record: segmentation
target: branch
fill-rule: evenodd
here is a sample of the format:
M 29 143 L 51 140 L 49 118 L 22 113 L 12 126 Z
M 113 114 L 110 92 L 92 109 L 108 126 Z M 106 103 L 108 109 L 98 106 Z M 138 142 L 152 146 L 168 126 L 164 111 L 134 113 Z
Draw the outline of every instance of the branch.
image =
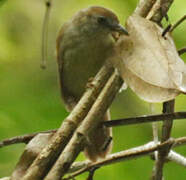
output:
M 107 127 L 123 126 L 127 125 L 131 125 L 145 123 L 155 122 L 167 120 L 172 119 L 177 120 L 186 118 L 186 112 L 173 112 L 175 113 L 171 113 L 152 115 L 147 115 L 136 117 L 127 118 L 121 119 L 112 120 L 103 122 L 102 124 Z M 0 141 L 0 148 L 2 148 L 2 147 L 14 144 L 23 143 L 27 144 L 30 140 L 38 134 L 47 133 L 54 133 L 58 130 L 56 129 L 52 129 L 54 130 L 50 130 L 33 133 L 20 136 L 17 136 Z
M 140 16 L 145 18 L 148 14 L 151 9 L 157 0 L 140 0 L 140 1 L 134 12 L 135 13 L 139 15 Z
M 26 146 L 15 167 L 12 173 L 11 178 L 13 180 L 18 180 L 22 178 L 20 177 L 23 177 L 30 166 L 36 158 L 38 155 L 42 150 L 42 149 L 46 147 L 46 146 L 50 141 L 53 135 L 52 133 L 42 133 L 44 134 L 39 134 L 32 139 Z
M 88 167 L 90 168 L 90 169 L 94 167 L 95 163 L 90 162 L 92 161 L 86 160 L 84 161 L 78 162 L 74 162 L 67 173 L 74 173 L 67 178 L 66 179 L 77 176 L 78 175 L 84 172 L 83 170 Z M 169 153 L 168 157 L 167 155 L 167 160 L 170 160 L 177 163 L 177 164 L 181 165 L 185 167 L 186 165 L 186 159 L 182 156 L 178 154 L 171 150 Z M 173 144 L 172 146 L 173 148 L 181 146 L 186 144 L 186 137 L 182 137 L 175 139 Z M 109 164 L 104 164 L 101 166 L 108 165 L 116 162 L 115 161 L 109 162 L 110 157 L 116 157 L 125 151 L 123 151 L 121 152 L 115 153 L 108 156 L 104 161 L 108 162 L 108 163 Z M 156 145 L 157 147 L 157 144 L 153 141 L 143 146 L 137 147 L 138 148 L 143 147 L 147 145 L 147 147 L 152 145 Z M 160 144 L 160 142 L 157 143 Z M 130 150 L 131 149 L 127 150 L 130 151 Z M 133 159 L 132 156 L 131 159 Z M 7 179 L 9 178 L 8 176 Z M 132 149 L 134 149 L 133 147 Z M 125 157 L 125 154 L 124 155 Z
M 169 24 L 164 30 L 162 33 L 163 38 L 165 36 L 167 32 L 173 32 L 177 27 L 178 26 L 186 19 L 186 15 L 185 15 L 180 19 L 173 25 Z M 179 52 L 178 50 L 179 55 L 181 55 Z
M 55 129 L 54 130 L 50 130 L 38 132 L 24 135 L 20 136 L 16 136 L 11 138 L 5 139 L 1 141 L 0 142 L 0 148 L 2 148 L 2 147 L 14 144 L 23 143 L 27 144 L 32 138 L 41 133 L 41 134 L 44 133 L 54 133 L 58 130 Z
M 178 138 L 176 139 L 174 145 L 173 143 L 173 147 L 177 147 L 183 145 L 185 145 L 186 143 L 186 137 L 180 137 L 182 138 Z
M 68 177 L 63 179 L 66 180 L 71 179 L 87 171 L 90 171 L 88 170 L 95 167 L 99 167 L 112 164 L 118 162 L 132 159 L 136 158 L 143 157 L 143 155 L 148 155 L 157 150 L 155 150 L 151 152 L 150 153 L 152 146 L 157 147 L 160 145 L 161 145 L 159 141 L 157 145 L 154 141 L 153 141 L 141 146 L 123 151 L 109 155 L 106 159 L 93 163 L 89 162 L 91 161 L 75 162 L 70 169 L 69 173 L 75 172 Z M 170 160 L 176 162 L 176 163 L 185 167 L 186 165 L 186 159 L 182 156 L 178 154 L 173 151 L 170 151 L 169 155 L 167 156 L 167 160 Z M 186 144 L 186 137 L 183 137 L 175 139 L 173 145 L 171 142 L 170 144 L 172 144 L 172 147 L 177 147 Z M 169 139 L 167 142 L 170 141 Z M 164 148 L 163 146 L 162 149 Z M 168 144 L 167 145 L 164 146 L 167 146 Z M 130 159 L 129 157 L 130 155 Z
M 153 175 L 153 179 L 156 180 L 161 180 L 163 176 L 163 167 L 167 156 L 170 150 L 171 146 L 167 146 L 167 147 L 158 151 L 158 158 L 156 162 L 154 171 Z M 161 142 L 163 142 L 169 139 L 170 137 L 172 127 L 173 123 L 173 119 L 171 119 L 163 121 L 162 132 Z M 174 108 L 175 100 L 171 100 L 173 101 L 170 101 L 163 103 L 163 113 L 167 113 L 174 112 Z
M 52 138 L 49 144 L 45 147 L 32 164 L 27 171 L 25 175 L 22 179 L 23 180 L 39 180 L 43 178 L 48 172 L 52 166 L 55 162 L 59 155 L 61 153 L 72 136 L 75 130 L 83 119 L 85 118 L 95 100 L 110 76 L 113 71 L 113 68 L 107 66 L 103 66 L 94 79 L 94 80 L 84 94 L 76 106 L 70 114 L 63 122 L 61 126 Z
M 107 165 L 122 161 L 131 160 L 129 159 L 134 159 L 148 155 L 157 150 L 164 148 L 164 147 L 172 145 L 174 142 L 174 140 L 172 139 L 169 140 L 161 144 L 158 144 L 158 145 L 153 142 L 150 142 L 144 145 L 140 146 L 116 153 L 110 155 L 105 159 L 101 160 L 97 162 L 94 162 L 85 167 L 74 173 L 68 177 L 63 179 L 64 180 L 72 179 L 73 178 L 85 172 L 90 170 L 90 169 Z
M 161 24 L 160 23 L 163 18 L 167 13 L 170 7 L 173 2 L 173 0 L 157 0 L 150 12 L 147 16 L 146 18 L 157 23 L 157 24 Z M 155 167 L 153 171 L 152 179 L 157 180 L 162 180 L 163 168 L 164 162 L 170 150 L 171 146 L 168 146 L 164 149 L 159 151 L 158 154 L 157 160 L 155 164 Z M 171 119 L 169 120 L 165 120 L 163 123 L 162 133 L 162 137 L 161 142 L 163 142 L 167 140 L 170 136 L 171 128 L 172 128 L 173 120 Z M 163 113 L 167 113 L 174 112 L 174 102 L 176 101 L 172 100 L 174 101 L 165 102 L 163 105 Z
M 71 165 L 78 155 L 86 143 L 90 143 L 89 142 L 88 138 L 92 131 L 96 130 L 95 128 L 99 125 L 103 116 L 108 108 L 111 104 L 116 94 L 119 90 L 122 85 L 123 82 L 117 73 L 118 72 L 114 72 L 103 89 L 99 96 L 86 117 L 83 121 L 78 128 L 70 141 L 62 153 L 49 173 L 45 178 L 45 180 L 50 180 L 52 179 L 59 180 L 66 174 L 69 169 Z
M 186 47 L 183 48 L 178 50 L 178 54 L 181 55 L 185 53 L 186 53 Z
M 182 119 L 186 118 L 186 112 L 175 112 L 173 113 L 160 114 L 154 115 L 146 115 L 137 117 L 133 117 L 129 118 L 119 119 L 103 122 L 103 125 L 107 127 L 112 127 L 125 125 L 129 125 L 145 123 L 155 122 L 169 120 L 174 119 L 174 120 L 178 119 Z
M 87 179 L 85 180 L 93 180 L 93 179 L 95 172 L 99 167 L 94 167 L 93 169 L 92 167 L 89 171 L 89 174 Z
M 173 119 L 168 119 L 170 120 L 165 120 L 163 123 L 162 132 L 162 136 L 161 140 L 162 142 L 165 141 L 170 138 L 170 135 L 172 127 Z M 173 113 L 174 111 L 175 100 L 173 100 L 163 103 L 163 113 Z
M 68 172 L 66 173 L 70 173 L 70 174 L 80 170 L 81 169 L 85 167 L 86 167 L 92 163 L 92 161 L 88 160 L 84 160 L 86 161 L 75 162 L 72 164 Z
M 149 20 L 156 22 L 157 24 L 161 24 L 160 23 L 163 18 L 167 13 L 170 7 L 173 2 L 173 0 L 157 0 L 150 12 L 147 17 L 147 19 L 151 19 Z
M 178 25 L 179 25 L 186 19 L 186 15 L 185 15 L 175 23 L 171 28 L 169 32 L 171 32 L 175 29 L 176 29 Z
M 68 173 L 72 173 L 80 170 L 81 169 L 85 168 L 89 166 L 91 166 L 92 162 L 88 160 L 84 161 L 78 162 L 73 163 L 68 172 Z M 182 166 L 186 166 L 182 163 L 184 161 L 182 160 L 182 162 L 180 163 L 180 161 L 181 161 L 178 154 L 173 151 L 170 151 L 170 152 L 167 158 L 169 160 L 176 162 L 177 164 L 181 164 Z M 181 146 L 186 145 L 186 137 L 180 137 L 182 138 L 177 138 L 175 139 L 173 144 L 172 147 L 175 148 Z M 147 144 L 157 145 L 161 143 L 160 142 L 156 143 L 153 141 Z M 110 157 L 111 156 L 113 156 L 118 157 L 113 154 L 109 155 L 106 159 Z M 115 154 L 119 154 L 120 152 L 119 153 L 115 153 Z M 176 158 L 175 159 L 175 154 L 176 154 Z M 181 159 L 183 159 L 183 157 L 181 158 Z M 179 160 L 179 163 L 178 161 Z
M 167 158 L 167 159 L 176 163 L 184 167 L 186 167 L 186 158 L 183 156 L 171 150 L 168 155 Z

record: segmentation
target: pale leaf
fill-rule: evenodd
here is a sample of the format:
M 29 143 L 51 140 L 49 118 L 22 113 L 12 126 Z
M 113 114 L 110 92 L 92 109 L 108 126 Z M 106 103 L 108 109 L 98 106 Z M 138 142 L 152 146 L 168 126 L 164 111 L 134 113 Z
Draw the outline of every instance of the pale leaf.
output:
M 164 30 L 154 23 L 137 15 L 133 15 L 128 18 L 126 26 L 130 36 L 122 36 L 119 40 L 116 47 L 116 51 L 115 58 L 113 58 L 114 65 L 117 67 L 123 78 L 130 88 L 143 99 L 149 102 L 163 102 L 175 98 L 178 94 L 182 92 L 186 92 L 186 71 L 185 64 L 179 56 L 176 49 L 174 42 L 170 34 L 166 34 L 166 38 L 162 37 L 162 31 Z

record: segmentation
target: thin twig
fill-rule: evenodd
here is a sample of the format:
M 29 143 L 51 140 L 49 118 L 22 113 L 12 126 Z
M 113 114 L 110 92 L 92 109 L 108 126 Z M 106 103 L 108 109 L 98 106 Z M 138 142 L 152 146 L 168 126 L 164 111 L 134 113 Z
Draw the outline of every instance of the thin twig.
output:
M 112 137 L 110 135 L 105 142 L 101 147 L 100 149 L 103 151 L 105 151 L 111 143 L 112 141 Z
M 186 15 L 185 15 L 177 21 L 171 28 L 169 31 L 170 32 L 171 32 L 175 29 L 178 27 L 176 26 L 178 26 L 186 19 Z
M 163 38 L 165 36 L 167 32 L 173 32 L 173 30 L 177 28 L 177 26 L 181 24 L 186 18 L 186 15 L 185 15 L 177 21 L 174 25 L 169 24 L 164 30 L 162 33 Z M 179 55 L 180 55 L 180 54 L 179 53 Z
M 162 134 L 161 142 L 162 140 L 162 142 L 165 141 L 170 138 L 170 135 L 172 127 L 173 119 L 171 119 L 163 121 Z M 173 100 L 163 103 L 163 113 L 173 113 L 174 111 L 175 100 Z
M 125 152 L 129 151 L 133 152 L 134 149 L 143 149 L 142 151 L 144 150 L 143 147 L 151 148 L 151 146 L 156 146 L 161 143 L 159 141 L 158 144 L 154 143 L 154 141 L 150 142 L 145 145 L 134 148 L 124 151 L 123 151 L 109 155 L 108 157 L 100 162 L 100 161 L 97 163 L 91 163 L 90 161 L 76 162 L 74 163 L 70 169 L 69 173 L 74 173 L 67 178 L 64 179 L 70 179 L 70 177 L 76 176 L 83 173 L 83 172 L 88 171 L 89 168 L 96 167 L 97 164 L 97 167 L 103 166 L 117 162 L 118 156 L 120 156 L 123 152 L 123 157 L 124 159 L 122 161 L 124 160 L 128 160 L 129 159 L 125 159 L 126 157 L 126 156 Z M 168 157 L 167 155 L 167 160 L 171 160 L 171 161 L 175 162 L 180 165 L 185 166 L 185 158 L 177 153 L 173 152 L 175 151 L 170 151 Z M 180 137 L 182 138 L 177 138 L 175 139 L 173 144 L 172 147 L 178 147 L 186 144 L 186 137 Z M 137 157 L 132 157 L 130 159 L 136 158 Z M 109 160 L 113 158 L 114 160 L 111 161 Z M 102 165 L 99 164 L 103 163 Z M 108 163 L 104 163 L 105 162 L 106 162 Z M 135 154 L 133 155 L 135 156 Z
M 92 163 L 92 161 L 88 160 L 84 160 L 86 161 L 75 162 L 72 164 L 68 172 L 66 173 L 70 173 L 70 174 L 80 170 L 81 169 L 86 167 Z
M 162 180 L 163 176 L 163 169 L 166 158 L 170 150 L 171 146 L 167 146 L 167 147 L 158 151 L 158 158 L 155 164 L 155 167 L 153 177 L 154 180 Z M 167 120 L 163 121 L 162 132 L 161 142 L 163 142 L 169 139 L 170 137 L 172 127 L 173 123 L 173 119 L 169 119 L 171 120 Z M 174 108 L 175 100 L 173 100 L 163 103 L 163 113 L 167 113 L 174 112 Z
M 176 139 L 174 145 L 173 143 L 173 147 L 176 147 L 181 146 L 186 144 L 186 137 L 181 137 Z
M 89 170 L 89 174 L 86 180 L 93 180 L 93 179 L 95 172 L 99 167 L 95 167 Z
M 183 156 L 171 150 L 168 155 L 167 158 L 169 160 L 175 162 L 175 163 L 180 165 L 184 167 L 186 167 L 186 158 Z
M 103 122 L 103 125 L 107 127 L 112 127 L 117 126 L 138 124 L 145 123 L 155 122 L 168 120 L 173 119 L 175 120 L 182 119 L 186 118 L 186 112 L 175 112 L 173 113 L 160 114 L 154 115 L 147 115 L 136 117 L 126 118 L 122 119 L 118 119 L 105 122 Z
M 87 166 L 88 167 L 83 168 L 76 172 L 72 174 L 67 178 L 66 178 L 62 180 L 67 180 L 75 177 L 85 172 L 90 170 L 91 168 L 95 167 L 99 167 L 111 164 L 118 162 L 127 160 L 134 159 L 147 155 L 148 155 L 153 152 L 159 149 L 165 148 L 164 147 L 174 143 L 174 140 L 172 139 L 169 140 L 161 144 L 158 144 L 158 145 L 153 142 L 150 142 L 144 145 L 133 148 L 123 151 L 109 155 L 106 159 L 98 161 L 99 162 L 94 162 Z
M 165 163 L 167 163 L 171 161 L 174 162 L 179 165 L 183 167 L 186 167 L 186 158 L 180 154 L 172 150 L 170 150 L 170 151 L 166 158 Z M 151 156 L 150 156 L 152 160 L 155 160 L 155 157 L 153 153 Z
M 41 134 L 44 133 L 54 133 L 58 130 L 54 129 L 52 130 L 50 130 L 38 132 L 24 135 L 20 136 L 16 136 L 11 138 L 5 139 L 1 141 L 0 142 L 0 148 L 2 148 L 2 147 L 14 144 L 23 143 L 27 144 L 32 138 L 41 133 Z
M 153 138 L 154 142 L 157 143 L 158 143 L 158 126 L 157 122 L 153 122 L 152 124 Z
M 165 37 L 166 33 L 169 32 L 172 26 L 170 23 L 163 31 L 162 33 L 162 37 Z
M 140 0 L 140 1 L 134 12 L 137 14 L 142 17 L 146 17 L 148 14 L 150 10 L 157 0 Z
M 152 21 L 156 22 L 157 24 L 161 24 L 160 23 L 163 18 L 164 17 L 165 17 L 170 7 L 173 2 L 173 0 L 157 0 L 157 1 L 154 5 L 154 6 L 148 15 L 148 17 L 146 17 Z
M 183 48 L 178 50 L 178 54 L 181 55 L 185 53 L 186 53 L 186 47 Z
M 155 144 L 158 144 L 159 139 L 158 134 L 158 123 L 157 122 L 153 122 L 152 124 L 152 128 L 153 140 Z M 153 109 L 155 109 L 154 104 L 150 103 L 150 113 L 153 114 L 155 110 Z M 158 156 L 157 151 L 154 152 L 155 160 L 157 160 Z
M 46 0 L 45 6 L 46 4 L 46 9 L 43 22 L 42 31 L 42 45 L 41 49 L 42 55 L 41 68 L 44 69 L 46 68 L 47 53 L 48 37 L 48 28 L 50 15 L 52 4 L 52 0 Z
M 145 18 L 151 20 L 151 19 L 156 17 L 158 13 L 159 10 L 160 12 L 160 6 L 161 0 L 156 0 L 156 1 L 153 5 L 151 9 Z
M 186 118 L 186 112 L 173 112 L 175 113 L 171 113 L 152 115 L 147 115 L 136 117 L 127 118 L 121 119 L 117 119 L 103 122 L 103 125 L 107 127 L 124 126 L 129 125 L 133 125 L 137 124 L 155 122 L 162 121 L 172 119 L 177 120 Z M 38 134 L 43 133 L 54 133 L 58 130 L 57 129 L 53 129 L 53 130 L 42 131 L 40 132 L 28 134 L 20 136 L 17 136 L 0 141 L 0 148 L 5 147 L 3 146 L 13 145 L 11 144 L 25 143 L 27 144 L 32 138 Z

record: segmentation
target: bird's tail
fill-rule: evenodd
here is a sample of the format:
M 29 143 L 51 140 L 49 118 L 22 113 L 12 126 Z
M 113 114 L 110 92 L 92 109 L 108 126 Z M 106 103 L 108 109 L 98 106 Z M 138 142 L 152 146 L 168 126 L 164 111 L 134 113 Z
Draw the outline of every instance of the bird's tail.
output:
M 96 128 L 95 129 L 92 133 L 88 138 L 89 141 L 87 146 L 85 148 L 84 152 L 86 157 L 93 161 L 95 161 L 100 158 L 105 158 L 106 155 L 109 154 L 112 149 L 112 130 L 113 129 L 101 126 Z M 110 120 L 110 114 L 109 109 L 104 116 L 103 118 L 103 122 L 104 121 Z

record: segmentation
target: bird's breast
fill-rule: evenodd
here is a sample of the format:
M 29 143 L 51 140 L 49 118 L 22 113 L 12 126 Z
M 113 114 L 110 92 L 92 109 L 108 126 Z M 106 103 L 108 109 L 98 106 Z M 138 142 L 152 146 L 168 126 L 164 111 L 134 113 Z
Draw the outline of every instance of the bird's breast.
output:
M 113 45 L 114 41 L 111 35 L 110 36 L 100 37 L 102 36 L 87 37 L 83 37 L 79 39 L 75 37 L 67 44 L 68 48 L 64 48 L 63 61 L 63 82 L 62 86 L 73 96 L 77 98 L 80 98 L 84 91 L 86 87 L 86 84 L 89 78 L 94 77 L 101 67 L 109 55 L 109 51 L 110 52 Z

